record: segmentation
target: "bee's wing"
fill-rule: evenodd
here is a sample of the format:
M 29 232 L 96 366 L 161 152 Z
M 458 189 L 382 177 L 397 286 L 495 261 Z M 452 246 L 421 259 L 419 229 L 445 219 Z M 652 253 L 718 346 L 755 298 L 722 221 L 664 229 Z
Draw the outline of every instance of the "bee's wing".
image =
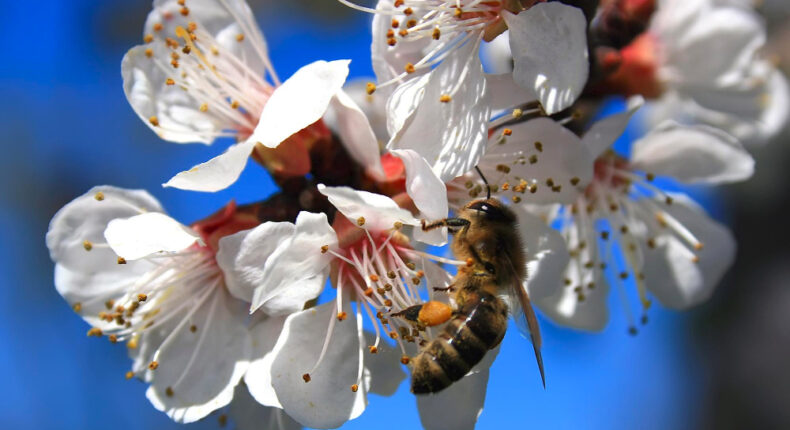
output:
M 532 343 L 543 386 L 545 387 L 545 374 L 543 361 L 541 352 L 542 342 L 538 321 L 525 287 L 520 280 L 514 267 L 511 260 L 508 258 L 509 265 L 512 270 L 512 276 L 513 280 L 508 287 L 508 304 L 516 325 L 521 333 L 525 336 L 529 336 Z

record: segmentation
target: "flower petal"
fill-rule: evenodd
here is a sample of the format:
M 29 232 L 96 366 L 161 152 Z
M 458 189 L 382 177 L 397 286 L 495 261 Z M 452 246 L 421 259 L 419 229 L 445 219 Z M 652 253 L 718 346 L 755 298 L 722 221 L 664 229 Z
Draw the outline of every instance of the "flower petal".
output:
M 317 214 L 306 212 L 300 212 L 296 220 L 295 231 L 291 239 L 282 242 L 266 261 L 261 277 L 263 281 L 254 291 L 250 313 L 267 304 L 276 297 L 284 294 L 288 297 L 306 301 L 318 296 L 322 290 L 328 274 L 328 266 L 332 259 L 331 254 L 322 252 L 322 246 L 337 247 L 337 237 L 323 213 Z M 277 307 L 267 308 L 273 314 L 290 306 Z
M 417 396 L 417 404 L 422 425 L 427 430 L 473 430 L 479 416 L 482 412 L 485 400 L 489 375 L 489 367 L 498 353 L 499 347 L 494 350 L 487 352 L 483 360 L 465 376 L 445 389 L 436 394 Z
M 723 183 L 740 181 L 750 177 L 754 170 L 754 159 L 733 137 L 715 128 L 704 126 L 685 126 L 667 122 L 633 144 L 631 157 L 633 166 L 638 169 L 659 175 L 669 176 L 684 182 Z
M 586 83 L 588 75 L 587 23 L 583 13 L 580 9 L 557 2 L 539 3 L 516 15 L 504 10 L 501 13 L 510 30 L 510 46 L 514 61 L 514 81 L 527 90 L 534 90 L 546 113 L 550 115 L 566 109 L 578 98 Z
M 564 271 L 569 261 L 569 255 L 565 241 L 558 231 L 550 227 L 540 218 L 528 212 L 520 205 L 512 205 L 511 209 L 517 214 L 520 237 L 524 240 L 524 245 L 527 256 L 528 289 L 531 299 L 535 300 L 555 294 L 563 285 L 562 280 Z
M 363 166 L 368 174 L 377 179 L 384 179 L 384 172 L 381 164 L 379 144 L 369 121 L 366 115 L 348 94 L 341 89 L 332 99 L 331 105 L 336 116 L 337 131 L 341 141 L 353 159 Z
M 447 198 L 447 190 L 445 184 L 436 175 L 423 157 L 413 150 L 394 150 L 390 151 L 404 162 L 406 173 L 406 190 L 423 218 L 430 220 L 437 220 L 446 218 L 449 210 Z M 447 241 L 447 228 L 442 228 L 427 232 L 422 231 L 420 227 L 414 230 L 414 239 L 436 246 L 443 246 Z
M 317 369 L 311 371 L 320 355 L 330 320 L 337 320 L 337 309 L 335 303 L 331 302 L 288 316 L 281 334 L 272 352 L 275 356 L 271 372 L 273 386 L 284 409 L 292 418 L 306 427 L 323 428 L 335 428 L 360 414 L 366 406 L 365 391 L 362 386 L 356 393 L 351 391 L 350 386 L 358 383 L 357 378 L 359 367 L 359 342 L 356 320 L 349 307 L 347 320 L 335 322 L 325 355 Z M 310 382 L 305 383 L 302 375 L 310 371 Z
M 491 144 L 480 166 L 491 184 L 499 185 L 502 190 L 502 182 L 509 181 L 510 190 L 528 203 L 573 203 L 578 195 L 580 188 L 586 185 L 593 177 L 593 160 L 583 142 L 572 132 L 549 118 L 538 118 L 512 126 L 510 136 L 504 138 L 501 142 Z M 516 187 L 522 179 L 527 190 Z M 528 188 L 535 185 L 535 193 Z M 504 171 L 509 172 L 503 176 Z
M 407 63 L 415 64 L 423 57 L 423 53 L 434 42 L 429 38 L 404 39 L 399 40 L 396 46 L 390 46 L 386 34 L 392 29 L 391 24 L 393 18 L 401 22 L 406 21 L 401 9 L 399 14 L 394 12 L 398 10 L 393 4 L 393 0 L 379 0 L 376 5 L 376 10 L 382 12 L 373 15 L 372 26 L 371 61 L 378 82 L 382 83 L 390 80 L 403 73 Z M 409 19 L 418 19 L 428 11 L 419 7 L 412 7 L 413 12 Z M 388 91 L 386 87 L 378 91 Z
M 273 252 L 283 241 L 292 237 L 295 230 L 294 224 L 286 222 L 266 222 L 253 229 L 241 231 L 232 235 L 222 237 L 219 241 L 219 249 L 216 255 L 217 262 L 223 272 L 227 288 L 236 298 L 248 302 L 252 301 L 254 289 L 263 282 L 263 268 L 266 261 Z M 303 302 L 294 311 L 302 309 Z
M 736 248 L 735 240 L 726 227 L 711 219 L 692 201 L 684 195 L 673 195 L 674 201 L 671 206 L 665 206 L 664 210 L 693 234 L 696 239 L 702 244 L 702 248 L 697 250 L 669 231 L 655 238 L 655 248 L 647 251 L 644 269 L 645 281 L 649 289 L 663 305 L 677 309 L 684 309 L 701 303 L 708 299 L 716 286 L 734 261 Z
M 563 277 L 571 282 L 562 286 L 560 290 L 551 296 L 539 299 L 534 302 L 544 315 L 550 318 L 553 322 L 562 326 L 589 331 L 600 331 L 605 327 L 609 317 L 607 302 L 610 288 L 598 271 L 594 271 L 594 289 L 589 289 L 585 292 L 583 301 L 574 288 L 584 284 L 585 279 L 581 279 L 579 274 L 584 272 L 585 268 L 581 264 L 578 259 L 571 259 Z
M 351 60 L 338 60 L 330 62 L 320 60 L 305 66 L 301 68 L 273 92 L 263 109 L 259 122 L 249 140 L 258 142 L 269 148 L 275 148 L 282 142 L 295 133 L 320 119 L 326 111 L 332 98 L 341 90 L 349 71 L 348 66 Z
M 255 146 L 256 142 L 249 140 L 245 142 L 233 145 L 224 153 L 208 161 L 195 166 L 188 170 L 180 172 L 163 185 L 167 187 L 172 187 L 185 190 L 213 192 L 227 188 L 237 180 L 246 165 L 250 154 Z
M 505 73 L 501 74 L 486 74 L 487 85 L 491 92 L 491 105 L 493 110 L 498 110 L 512 108 L 527 102 L 538 99 L 536 93 L 531 89 L 526 89 L 519 85 L 514 81 L 513 73 Z
M 117 263 L 117 255 L 108 247 L 93 247 L 87 252 L 85 248 L 85 242 L 92 244 L 101 244 L 105 242 L 104 231 L 111 220 L 118 218 L 125 218 L 148 212 L 162 212 L 163 210 L 159 202 L 144 190 L 129 190 L 107 186 L 97 186 L 72 201 L 57 212 L 50 223 L 46 237 L 46 241 L 52 260 L 57 264 L 77 272 L 88 274 L 99 272 L 110 272 L 121 273 L 129 271 L 129 267 L 121 267 Z
M 229 406 L 228 414 L 234 423 L 236 430 L 301 430 L 302 426 L 289 417 L 282 409 L 274 407 L 269 407 L 259 404 L 249 393 L 247 387 L 243 384 L 239 384 L 236 389 L 233 400 Z
M 123 219 L 114 219 L 108 224 L 104 234 L 108 244 L 117 255 L 128 260 L 136 260 L 158 252 L 175 252 L 183 250 L 200 240 L 199 236 L 191 230 L 168 216 L 157 212 L 150 212 Z
M 245 325 L 244 303 L 234 299 L 219 287 L 192 316 L 190 320 L 198 328 L 193 333 L 186 324 L 180 325 L 178 330 L 169 333 L 167 341 L 159 346 L 158 357 L 159 366 L 153 373 L 152 384 L 145 393 L 156 409 L 164 412 L 175 421 L 185 423 L 193 422 L 230 403 L 236 386 L 246 370 L 251 352 L 251 341 Z
M 424 157 L 443 181 L 448 181 L 467 172 L 473 168 L 485 151 L 491 108 L 489 102 L 489 93 L 477 50 L 479 44 L 469 41 L 463 46 L 457 48 L 430 73 L 424 87 L 424 92 L 416 108 L 397 134 L 393 134 L 387 149 L 412 149 Z
M 408 225 L 419 225 L 418 220 L 408 211 L 399 207 L 397 203 L 389 197 L 379 194 L 356 190 L 349 187 L 329 187 L 319 184 L 318 189 L 321 194 L 325 195 L 336 208 L 353 223 L 359 223 L 361 217 L 364 223 L 361 227 L 374 231 L 382 231 L 391 229 L 397 221 Z
M 286 316 L 265 318 L 253 324 L 250 330 L 253 345 L 252 358 L 244 379 L 250 394 L 262 405 L 273 407 L 283 408 L 272 385 L 271 370 L 275 356 L 272 351 L 281 334 L 285 322 Z
M 626 110 L 623 112 L 613 114 L 595 122 L 585 133 L 582 140 L 592 156 L 596 158 L 602 154 L 605 150 L 609 149 L 612 145 L 622 134 L 625 130 L 632 116 L 644 103 L 644 99 L 640 96 L 630 97 Z

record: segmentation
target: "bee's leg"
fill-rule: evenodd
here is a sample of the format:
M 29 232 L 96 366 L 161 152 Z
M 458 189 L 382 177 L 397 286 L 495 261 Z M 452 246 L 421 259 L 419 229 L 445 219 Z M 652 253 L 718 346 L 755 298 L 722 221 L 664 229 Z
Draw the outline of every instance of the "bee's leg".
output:
M 436 301 L 429 301 L 422 304 L 411 306 L 396 313 L 390 315 L 394 317 L 398 317 L 418 326 L 420 325 L 430 327 L 442 324 L 451 318 L 453 311 L 448 304 Z
M 447 286 L 442 288 L 443 287 L 433 287 L 433 291 L 441 292 L 445 292 L 449 293 L 455 291 L 455 289 L 454 284 L 451 284 Z
M 422 230 L 427 231 L 442 227 L 448 227 L 450 231 L 455 232 L 466 227 L 470 224 L 470 221 L 460 218 L 447 218 L 445 219 L 428 223 L 424 220 L 421 221 L 422 225 Z

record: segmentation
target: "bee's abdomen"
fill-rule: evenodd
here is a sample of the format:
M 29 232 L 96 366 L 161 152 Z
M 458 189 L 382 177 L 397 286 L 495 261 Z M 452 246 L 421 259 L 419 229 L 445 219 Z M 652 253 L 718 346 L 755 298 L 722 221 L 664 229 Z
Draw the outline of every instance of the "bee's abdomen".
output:
M 442 390 L 468 373 L 474 365 L 480 362 L 487 351 L 500 343 L 507 327 L 507 306 L 495 296 L 484 294 L 474 294 L 468 297 L 465 304 L 447 324 L 441 334 L 421 350 L 419 354 L 412 359 L 412 367 L 411 390 L 416 394 L 432 393 Z

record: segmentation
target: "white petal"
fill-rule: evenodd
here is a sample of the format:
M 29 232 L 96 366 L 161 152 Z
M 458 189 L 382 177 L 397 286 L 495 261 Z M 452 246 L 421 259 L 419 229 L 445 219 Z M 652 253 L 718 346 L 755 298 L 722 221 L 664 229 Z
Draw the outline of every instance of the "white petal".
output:
M 332 337 L 322 362 L 315 371 L 311 371 L 320 355 L 330 319 L 337 319 L 335 302 L 330 302 L 323 305 L 290 315 L 286 321 L 283 331 L 272 352 L 275 357 L 272 366 L 272 382 L 285 411 L 298 422 L 307 427 L 322 428 L 336 428 L 361 413 L 366 403 L 363 386 L 355 393 L 350 390 L 350 386 L 357 383 L 359 342 L 356 320 L 349 308 L 348 317 L 345 321 L 335 321 Z M 309 371 L 312 379 L 306 384 L 301 376 Z
M 726 227 L 711 219 L 694 203 L 682 195 L 673 195 L 675 200 L 671 206 L 665 206 L 666 211 L 692 233 L 703 246 L 701 250 L 695 250 L 682 240 L 668 232 L 655 238 L 656 247 L 647 251 L 644 270 L 645 280 L 649 290 L 656 296 L 663 305 L 677 309 L 684 309 L 702 303 L 710 297 L 714 289 L 734 261 L 736 246 L 734 238 Z M 698 262 L 693 260 L 694 255 L 698 257 Z
M 294 421 L 281 409 L 274 407 L 269 407 L 259 404 L 250 394 L 244 384 L 239 384 L 236 389 L 233 400 L 229 406 L 228 415 L 234 423 L 236 430 L 301 430 L 302 426 Z
M 390 151 L 404 162 L 406 173 L 406 190 L 423 218 L 430 220 L 439 220 L 447 217 L 448 211 L 447 190 L 445 184 L 436 175 L 423 157 L 413 150 L 395 150 Z M 442 228 L 427 232 L 417 227 L 414 231 L 415 240 L 437 246 L 443 246 L 447 241 L 447 228 Z
M 232 400 L 235 387 L 246 370 L 251 350 L 250 338 L 244 323 L 245 318 L 244 303 L 236 300 L 220 288 L 194 313 L 190 320 L 198 329 L 192 333 L 188 324 L 184 324 L 159 351 L 159 366 L 153 373 L 152 384 L 145 394 L 157 409 L 167 413 L 170 418 L 178 422 L 188 423 L 201 419 L 213 411 L 225 406 Z M 168 389 L 172 390 L 172 396 L 167 395 Z
M 218 191 L 226 188 L 236 181 L 245 167 L 250 154 L 255 146 L 256 142 L 249 140 L 245 142 L 233 145 L 224 153 L 208 161 L 195 166 L 188 170 L 180 172 L 163 185 L 167 187 L 173 187 L 186 190 L 212 192 Z
M 331 102 L 336 118 L 337 131 L 342 143 L 353 159 L 363 166 L 369 174 L 378 179 L 384 179 L 384 172 L 381 164 L 379 144 L 367 116 L 346 92 L 340 89 Z
M 427 430 L 473 430 L 479 416 L 482 412 L 485 400 L 489 375 L 489 367 L 498 353 L 499 347 L 494 350 L 487 352 L 482 362 L 473 368 L 470 373 L 440 392 L 433 394 L 416 396 L 418 408 L 422 425 Z
M 563 274 L 569 260 L 569 256 L 565 241 L 558 231 L 550 227 L 540 218 L 527 212 L 521 205 L 512 205 L 511 209 L 517 214 L 519 232 L 524 244 L 527 255 L 527 281 L 528 289 L 531 299 L 535 300 L 555 294 L 563 285 Z
M 409 225 L 419 225 L 418 220 L 408 211 L 399 207 L 397 203 L 389 197 L 379 194 L 356 190 L 349 187 L 329 187 L 319 184 L 318 189 L 321 194 L 325 195 L 336 208 L 353 223 L 358 223 L 359 218 L 364 218 L 363 228 L 374 231 L 383 231 L 393 228 L 396 221 Z
M 517 106 L 537 99 L 536 93 L 531 89 L 526 89 L 517 84 L 514 80 L 513 73 L 506 73 L 502 74 L 486 74 L 487 85 L 491 92 L 491 105 L 493 110 L 498 110 L 512 108 Z
M 666 123 L 633 144 L 631 160 L 635 168 L 659 175 L 670 176 L 684 182 L 719 183 L 740 181 L 749 178 L 754 170 L 754 161 L 750 154 L 732 137 L 717 129 L 705 126 L 685 126 L 673 123 Z
M 563 326 L 588 331 L 600 331 L 605 327 L 609 317 L 607 302 L 609 294 L 609 284 L 600 275 L 600 271 L 595 271 L 595 289 L 585 291 L 583 302 L 579 300 L 579 296 L 573 289 L 584 284 L 578 275 L 586 269 L 576 260 L 571 260 L 565 273 L 564 277 L 571 281 L 569 285 L 564 285 L 552 296 L 536 300 L 536 306 L 555 323 Z
M 282 242 L 266 261 L 261 277 L 263 281 L 255 290 L 250 312 L 257 310 L 279 295 L 304 302 L 317 297 L 323 289 L 328 273 L 328 265 L 332 259 L 331 254 L 320 252 L 323 245 L 333 248 L 337 246 L 337 237 L 323 213 L 317 214 L 301 211 L 297 217 L 295 231 L 291 239 Z M 267 308 L 267 313 L 276 314 L 295 305 L 292 303 L 282 303 L 287 306 Z M 290 300 L 283 298 L 283 302 Z
M 520 183 L 517 178 L 525 180 L 529 186 L 535 184 L 537 188 L 535 194 L 528 191 L 519 195 L 525 203 L 573 203 L 577 198 L 580 188 L 589 183 L 593 174 L 593 160 L 582 140 L 563 126 L 548 118 L 539 118 L 511 126 L 512 134 L 505 138 L 504 144 L 492 143 L 481 164 L 481 168 L 491 183 L 502 185 L 495 179 L 503 176 L 494 166 L 504 165 L 510 169 L 509 175 L 511 190 Z M 554 185 L 551 187 L 547 185 L 549 178 Z
M 504 10 L 501 13 L 510 30 L 510 46 L 514 61 L 514 81 L 526 89 L 534 90 L 546 113 L 551 114 L 561 111 L 573 104 L 585 86 L 588 77 L 587 22 L 580 9 L 557 2 L 540 3 L 516 15 Z
M 431 39 L 423 37 L 412 39 L 400 39 L 396 46 L 389 46 L 387 40 L 386 33 L 392 29 L 391 24 L 393 18 L 405 23 L 405 15 L 391 15 L 392 11 L 396 10 L 391 0 L 379 0 L 376 6 L 376 10 L 385 12 L 375 14 L 372 21 L 371 61 L 378 82 L 386 82 L 403 73 L 407 63 L 416 64 L 423 56 L 425 51 L 434 43 Z M 428 11 L 418 7 L 412 7 L 413 13 L 409 19 L 418 19 Z M 378 91 L 389 91 L 386 87 Z
M 623 112 L 613 114 L 595 122 L 585 133 L 582 140 L 587 147 L 591 155 L 596 158 L 602 154 L 605 150 L 609 149 L 616 140 L 621 136 L 633 115 L 644 103 L 644 99 L 640 96 L 636 96 L 629 99 L 627 109 Z
M 407 376 L 400 362 L 402 356 L 402 352 L 399 348 L 391 346 L 385 342 L 379 342 L 377 354 L 371 354 L 365 349 L 364 365 L 369 379 L 369 392 L 384 396 L 389 396 L 394 395 L 401 383 Z M 375 336 L 367 331 L 365 334 L 367 345 L 373 345 L 375 341 Z
M 108 225 L 104 233 L 107 242 L 117 255 L 128 260 L 136 260 L 158 252 L 175 252 L 183 250 L 200 240 L 199 236 L 191 230 L 168 216 L 160 213 L 152 212 L 133 216 L 129 218 L 112 220 Z
M 72 201 L 57 212 L 50 223 L 46 237 L 46 241 L 52 260 L 57 264 L 82 273 L 110 272 L 125 273 L 130 269 L 117 264 L 117 255 L 108 247 L 94 247 L 88 252 L 84 247 L 85 240 L 95 245 L 105 243 L 104 232 L 111 219 L 124 218 L 148 212 L 163 212 L 162 208 L 158 201 L 145 191 L 139 190 L 128 190 L 107 186 L 97 186 Z M 96 199 L 97 193 L 101 193 L 103 197 L 101 201 Z
M 275 356 L 272 351 L 282 331 L 286 316 L 270 317 L 257 322 L 250 329 L 253 348 L 250 364 L 244 378 L 250 393 L 258 403 L 272 407 L 283 408 L 272 385 L 271 370 Z
M 489 102 L 489 93 L 477 51 L 477 44 L 469 40 L 464 46 L 457 48 L 430 73 L 424 88 L 424 93 L 417 107 L 403 125 L 403 129 L 393 135 L 388 145 L 388 149 L 413 149 L 424 157 L 443 181 L 448 181 L 467 172 L 473 168 L 485 151 L 491 108 Z M 446 102 L 439 101 L 442 96 L 451 96 L 450 100 Z
M 266 222 L 253 229 L 241 231 L 229 236 L 222 237 L 219 241 L 219 249 L 216 255 L 217 262 L 223 272 L 227 288 L 236 298 L 248 302 L 252 301 L 254 289 L 263 282 L 263 268 L 266 261 L 276 248 L 285 240 L 291 238 L 295 230 L 294 224 L 286 222 Z M 301 307 L 293 310 L 301 310 Z
M 320 60 L 301 68 L 273 92 L 263 109 L 259 122 L 252 135 L 249 139 L 262 144 L 270 148 L 274 148 L 289 137 L 321 118 L 328 108 L 330 101 L 341 88 L 349 72 L 348 66 L 351 60 L 338 60 L 330 62 Z
M 419 106 L 425 93 L 425 88 L 431 75 L 427 74 L 408 81 L 397 86 L 389 97 L 386 102 L 387 126 L 388 133 L 393 139 L 407 131 L 406 125 L 411 123 L 414 119 L 414 112 Z

